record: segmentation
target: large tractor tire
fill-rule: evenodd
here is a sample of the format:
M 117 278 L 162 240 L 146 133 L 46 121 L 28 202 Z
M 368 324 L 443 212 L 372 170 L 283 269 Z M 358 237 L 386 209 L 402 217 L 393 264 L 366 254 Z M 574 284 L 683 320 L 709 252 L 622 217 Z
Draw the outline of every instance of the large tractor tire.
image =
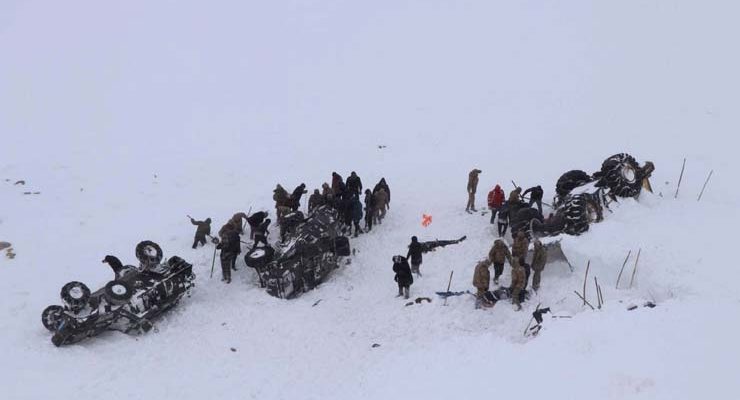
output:
M 275 254 L 275 250 L 271 247 L 257 247 L 248 252 L 245 256 L 245 262 L 247 266 L 257 269 L 258 271 L 262 269 L 273 260 Z
M 558 180 L 556 184 L 556 193 L 561 199 L 570 194 L 573 189 L 574 189 L 585 184 L 592 182 L 593 178 L 587 173 L 581 170 L 572 170 L 563 174 Z
M 598 206 L 589 194 L 582 194 L 568 198 L 563 206 L 561 210 L 565 223 L 565 227 L 564 232 L 570 235 L 579 235 L 588 231 L 591 223 L 597 221 L 598 217 Z
M 642 188 L 643 172 L 636 160 L 631 155 L 624 153 L 619 153 L 608 158 L 602 163 L 601 171 L 597 174 L 600 179 L 599 186 L 608 188 L 609 192 L 612 196 L 627 198 L 628 197 L 635 197 L 639 195 Z
M 91 292 L 89 288 L 83 283 L 75 281 L 71 281 L 62 287 L 60 295 L 65 305 L 72 311 L 79 311 L 87 305 L 90 298 Z
M 138 259 L 142 267 L 152 267 L 160 264 L 163 258 L 163 252 L 161 248 L 156 242 L 148 241 L 143 241 L 138 244 L 135 251 L 137 259 Z
M 56 332 L 62 323 L 63 321 L 63 314 L 64 310 L 62 306 L 54 305 L 48 307 L 43 311 L 42 316 L 42 323 L 45 328 L 51 332 Z
M 104 294 L 112 304 L 123 304 L 129 301 L 133 295 L 134 291 L 132 287 L 128 282 L 120 280 L 114 280 L 107 283 L 104 288 Z

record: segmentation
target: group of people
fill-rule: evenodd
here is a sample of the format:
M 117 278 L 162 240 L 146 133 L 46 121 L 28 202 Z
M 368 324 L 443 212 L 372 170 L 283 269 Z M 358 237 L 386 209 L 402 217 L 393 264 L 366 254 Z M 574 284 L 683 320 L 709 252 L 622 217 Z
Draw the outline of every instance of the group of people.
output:
M 381 224 L 390 206 L 390 189 L 385 179 L 381 179 L 372 190 L 368 188 L 364 190 L 364 197 L 362 201 L 363 187 L 362 180 L 353 170 L 345 181 L 336 171 L 332 173 L 331 185 L 327 183 L 323 183 L 321 191 L 316 188 L 308 201 L 308 210 L 309 214 L 317 208 L 326 205 L 333 207 L 337 212 L 340 220 L 344 225 L 343 232 L 356 237 L 361 233 L 371 230 L 374 224 Z M 280 223 L 283 217 L 289 213 L 299 209 L 301 196 L 306 193 L 304 184 L 299 185 L 290 195 L 279 183 L 274 191 L 273 198 Z M 360 226 L 364 219 L 364 227 Z
M 524 292 L 528 286 L 530 276 L 533 270 L 532 285 L 533 290 L 539 290 L 541 281 L 541 275 L 547 262 L 547 251 L 544 245 L 538 239 L 534 239 L 533 253 L 531 263 L 527 263 L 527 258 L 530 241 L 524 233 L 519 231 L 510 249 L 502 239 L 496 239 L 486 259 L 480 261 L 475 267 L 473 281 L 473 286 L 477 289 L 476 298 L 476 307 L 487 307 L 493 305 L 487 294 L 489 292 L 491 280 L 489 267 L 493 264 L 494 270 L 493 284 L 498 285 L 500 278 L 504 271 L 505 262 L 508 262 L 511 268 L 511 281 L 508 287 L 513 304 L 520 310 Z
M 529 207 L 536 206 L 541 216 L 543 212 L 542 204 L 544 192 L 541 186 L 538 185 L 530 188 L 523 192 L 521 187 L 517 187 L 509 193 L 508 201 L 504 191 L 498 183 L 494 188 L 488 193 L 487 200 L 487 205 L 491 212 L 490 224 L 495 224 L 498 216 L 498 236 L 502 237 L 506 234 L 509 225 L 510 209 L 514 208 L 513 205 L 525 205 Z M 466 208 L 466 212 L 476 212 L 475 203 L 475 197 L 479 181 L 479 176 L 483 171 L 479 169 L 474 169 L 469 173 L 467 186 L 468 196 L 468 202 Z
M 402 296 L 407 300 L 410 295 L 410 287 L 413 283 L 415 274 L 421 278 L 420 268 L 423 261 L 423 254 L 424 250 L 422 245 L 416 236 L 412 236 L 406 257 L 399 255 L 392 257 L 393 265 L 392 269 L 395 274 L 394 279 L 398 286 L 398 297 Z

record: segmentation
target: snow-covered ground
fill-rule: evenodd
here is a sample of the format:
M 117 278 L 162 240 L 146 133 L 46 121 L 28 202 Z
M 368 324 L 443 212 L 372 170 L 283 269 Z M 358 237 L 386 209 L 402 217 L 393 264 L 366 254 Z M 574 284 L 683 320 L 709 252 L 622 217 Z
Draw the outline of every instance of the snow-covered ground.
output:
M 733 239 L 738 220 L 737 147 L 740 60 L 736 50 L 738 4 L 730 1 L 645 1 L 551 3 L 490 1 L 258 2 L 53 2 L 4 0 L 0 6 L 0 239 L 13 243 L 16 259 L 0 258 L 0 386 L 8 399 L 72 398 L 254 398 L 263 399 L 458 398 L 510 396 L 565 398 L 734 399 L 738 392 L 740 297 Z M 446 307 L 436 296 L 454 269 L 453 290 L 470 290 L 475 261 L 485 257 L 495 237 L 487 216 L 464 213 L 466 175 L 471 168 L 482 168 L 479 207 L 493 184 L 542 185 L 550 199 L 558 176 L 569 169 L 597 170 L 605 157 L 623 150 L 655 163 L 654 194 L 624 202 L 586 235 L 562 240 L 575 272 L 562 263 L 547 265 L 540 294 L 519 313 L 503 302 L 488 310 L 474 310 L 472 296 L 450 298 Z M 208 278 L 214 248 L 190 249 L 194 229 L 184 215 L 213 218 L 216 230 L 236 211 L 272 209 L 271 192 L 277 182 L 290 189 L 304 181 L 312 191 L 337 171 L 345 177 L 355 169 L 368 187 L 385 176 L 393 193 L 387 222 L 351 243 L 358 253 L 324 285 L 294 301 L 276 300 L 257 287 L 255 274 L 242 263 L 231 286 Z M 112 333 L 57 349 L 39 320 L 42 309 L 58 302 L 61 285 L 78 279 L 97 289 L 113 276 L 101 259 L 109 253 L 133 264 L 135 244 L 146 238 L 160 243 L 167 255 L 179 255 L 194 264 L 198 276 L 193 294 L 157 323 L 157 332 L 135 337 Z M 396 296 L 390 257 L 404 253 L 411 235 L 424 239 L 468 237 L 467 242 L 428 254 L 411 295 L 432 297 L 433 303 L 407 307 Z M 592 277 L 597 276 L 604 290 L 605 306 L 597 312 L 583 307 L 576 295 L 590 259 L 589 298 L 594 301 Z M 537 302 L 565 319 L 546 318 L 538 338 L 522 336 Z M 627 289 L 633 265 L 627 267 L 619 290 L 613 288 L 625 255 L 643 249 L 633 289 Z M 689 158 L 678 200 L 673 198 L 683 157 Z M 715 170 L 702 202 L 695 201 L 708 172 Z M 425 212 L 435 219 L 427 229 L 420 224 Z M 653 300 L 657 308 L 626 309 Z

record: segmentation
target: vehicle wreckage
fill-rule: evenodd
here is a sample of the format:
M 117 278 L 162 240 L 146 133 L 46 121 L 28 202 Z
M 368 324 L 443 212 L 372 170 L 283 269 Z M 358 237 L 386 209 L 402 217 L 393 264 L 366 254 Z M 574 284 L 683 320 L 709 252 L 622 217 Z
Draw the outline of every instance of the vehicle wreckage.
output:
M 152 321 L 178 304 L 181 298 L 191 290 L 194 285 L 195 275 L 192 271 L 192 265 L 175 255 L 162 264 L 163 254 L 159 245 L 150 241 L 142 241 L 136 247 L 136 256 L 140 263 L 139 267 L 128 265 L 124 266 L 118 258 L 108 255 L 103 261 L 113 269 L 116 278 L 109 282 L 102 288 L 92 293 L 85 284 L 75 281 L 67 283 L 61 290 L 62 305 L 51 305 L 42 312 L 42 323 L 53 335 L 51 341 L 56 346 L 75 343 L 108 330 L 115 330 L 130 334 L 146 333 L 154 327 Z
M 554 214 L 546 219 L 535 209 L 523 203 L 509 205 L 512 234 L 516 235 L 519 231 L 523 231 L 529 236 L 533 235 L 538 237 L 555 236 L 562 234 L 579 235 L 589 230 L 590 223 L 603 221 L 603 209 L 609 209 L 609 204 L 623 198 L 638 198 L 643 189 L 652 191 L 649 179 L 655 168 L 653 163 L 648 161 L 642 167 L 630 154 L 620 153 L 607 158 L 603 163 L 600 170 L 592 174 L 579 170 L 568 171 L 559 178 L 556 185 L 556 195 L 553 201 Z

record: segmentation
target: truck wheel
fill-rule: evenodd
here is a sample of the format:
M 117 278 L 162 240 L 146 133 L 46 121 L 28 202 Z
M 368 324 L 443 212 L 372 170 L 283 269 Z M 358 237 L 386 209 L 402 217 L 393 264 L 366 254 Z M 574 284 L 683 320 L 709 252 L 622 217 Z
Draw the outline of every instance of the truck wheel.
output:
M 640 194 L 642 187 L 642 171 L 638 163 L 631 155 L 624 153 L 620 153 L 607 158 L 603 163 L 599 174 L 601 178 L 601 183 L 608 188 L 611 194 L 618 197 L 635 197 Z
M 268 264 L 273 260 L 275 252 L 273 248 L 268 246 L 269 247 L 258 247 L 254 248 L 245 255 L 245 261 L 246 265 L 252 268 L 259 270 Z
M 114 304 L 118 304 L 127 302 L 133 295 L 133 289 L 129 283 L 121 280 L 114 280 L 109 282 L 105 285 L 104 292 L 105 296 Z
M 91 293 L 88 287 L 80 282 L 74 281 L 66 284 L 63 287 L 60 294 L 63 301 L 67 307 L 74 311 L 78 311 L 87 305 Z
M 63 321 L 63 312 L 64 310 L 62 306 L 55 305 L 51 305 L 45 309 L 42 313 L 42 323 L 44 327 L 48 330 L 55 333 Z
M 563 174 L 558 180 L 556 184 L 556 192 L 558 196 L 562 198 L 568 195 L 574 189 L 592 181 L 594 179 L 589 174 L 581 170 L 572 170 Z
M 139 243 L 136 247 L 135 253 L 137 258 L 142 266 L 146 267 L 158 265 L 163 259 L 163 253 L 161 247 L 157 243 L 147 240 Z
M 565 227 L 564 232 L 570 235 L 579 235 L 589 230 L 590 223 L 596 220 L 595 206 L 591 201 L 588 195 L 577 195 L 568 199 L 563 207 L 563 213 L 565 221 Z

